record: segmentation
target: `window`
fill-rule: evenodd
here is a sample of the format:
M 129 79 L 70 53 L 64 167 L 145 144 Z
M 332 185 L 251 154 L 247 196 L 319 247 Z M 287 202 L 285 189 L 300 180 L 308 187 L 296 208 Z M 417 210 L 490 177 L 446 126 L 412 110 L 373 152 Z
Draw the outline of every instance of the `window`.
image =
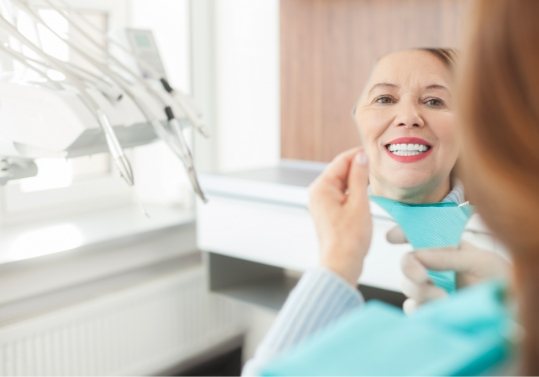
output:
M 129 151 L 130 160 L 134 165 L 137 182 L 135 189 L 128 187 L 113 167 L 107 153 L 66 160 L 55 158 L 37 159 L 39 173 L 37 177 L 11 182 L 0 190 L 0 222 L 32 219 L 58 214 L 127 204 L 139 199 L 156 198 L 185 203 L 190 202 L 190 189 L 181 166 L 159 143 Z M 188 0 L 161 0 L 156 2 L 121 0 L 62 0 L 76 9 L 78 13 L 102 31 L 95 34 L 106 47 L 105 32 L 120 31 L 127 26 L 155 29 L 158 44 L 167 55 L 163 57 L 171 82 L 185 91 L 189 86 Z M 38 33 L 43 47 L 58 58 L 80 64 L 78 56 L 43 28 L 36 28 L 30 23 L 25 26 L 29 33 Z M 36 0 L 34 5 L 39 6 L 39 12 L 55 29 L 79 45 L 86 42 L 75 30 L 71 30 L 68 23 L 54 11 L 43 6 L 42 2 Z M 157 4 L 161 8 L 150 15 L 149 9 L 156 10 Z M 167 61 L 172 61 L 173 65 L 166 66 Z M 159 43 L 165 35 L 164 45 Z M 166 12 L 167 7 L 175 12 Z
M 62 213 L 88 209 L 99 204 L 104 206 L 130 202 L 131 192 L 112 169 L 109 154 L 99 154 L 72 159 L 44 158 L 36 160 L 39 170 L 38 176 L 8 183 L 0 193 L 3 205 L 0 209 L 4 222 L 19 218 L 25 219 Z M 104 0 L 85 1 L 81 0 L 67 0 L 67 4 L 96 28 L 87 30 L 106 47 L 106 35 L 111 27 L 125 25 L 127 18 L 127 0 L 108 1 Z M 41 25 L 36 26 L 30 17 L 22 14 L 17 19 L 17 26 L 24 34 L 40 44 L 45 51 L 59 59 L 81 65 L 81 60 L 78 55 Z M 43 3 L 34 1 L 32 5 L 44 20 L 58 32 L 84 48 L 85 39 L 69 26 L 68 22 L 54 10 L 46 8 Z M 31 71 L 27 70 L 20 64 L 12 63 L 12 67 L 16 74 L 32 75 Z M 3 61 L 3 66 L 10 66 Z
M 35 177 L 11 183 L 19 186 L 21 192 L 26 193 L 51 190 L 68 187 L 81 180 L 90 179 L 106 176 L 112 174 L 109 155 L 103 154 L 66 160 L 55 158 L 45 158 L 36 160 L 39 174 Z M 85 65 L 85 61 L 78 56 L 76 52 L 60 41 L 48 30 L 40 24 L 37 29 L 39 40 L 45 52 L 62 60 L 72 62 L 87 69 L 93 69 Z M 75 30 L 71 28 L 68 22 L 60 15 L 56 11 L 44 8 L 39 11 L 40 16 L 59 33 L 66 36 L 77 45 L 83 46 L 89 42 Z M 99 32 L 88 30 L 98 40 L 104 49 L 107 45 L 105 36 L 107 32 L 108 18 L 108 12 L 101 10 L 89 10 L 81 9 L 77 13 L 93 25 Z M 26 17 L 20 17 L 18 21 L 19 30 L 23 31 L 26 35 L 30 34 L 35 27 L 31 20 Z M 26 71 L 20 64 L 16 63 L 16 70 Z M 104 61 L 104 57 L 98 57 L 99 60 Z

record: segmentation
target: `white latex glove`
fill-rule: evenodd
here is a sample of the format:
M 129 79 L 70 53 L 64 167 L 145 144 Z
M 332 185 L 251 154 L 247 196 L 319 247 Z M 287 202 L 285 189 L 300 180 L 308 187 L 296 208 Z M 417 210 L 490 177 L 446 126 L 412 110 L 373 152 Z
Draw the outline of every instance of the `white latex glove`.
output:
M 343 153 L 336 157 L 310 187 L 310 195 L 309 206 L 315 225 L 319 241 L 321 253 L 321 264 L 339 275 L 348 282 L 355 287 L 362 270 L 363 262 L 370 245 L 372 234 L 372 223 L 367 192 L 368 178 L 368 169 L 367 156 L 362 148 L 354 148 Z
M 457 289 L 462 288 L 497 278 L 503 279 L 508 278 L 510 271 L 510 262 L 496 253 L 478 248 L 463 240 L 458 248 L 447 248 L 419 250 L 405 254 L 402 259 L 401 264 L 404 275 L 402 286 L 403 293 L 408 297 L 403 306 L 404 311 L 409 314 L 422 304 L 430 300 L 446 296 L 447 292 L 433 284 L 428 275 L 428 270 L 437 271 L 452 270 L 456 272 L 456 279 Z M 404 238 L 400 229 L 394 229 L 387 234 L 388 240 L 393 243 L 402 243 Z

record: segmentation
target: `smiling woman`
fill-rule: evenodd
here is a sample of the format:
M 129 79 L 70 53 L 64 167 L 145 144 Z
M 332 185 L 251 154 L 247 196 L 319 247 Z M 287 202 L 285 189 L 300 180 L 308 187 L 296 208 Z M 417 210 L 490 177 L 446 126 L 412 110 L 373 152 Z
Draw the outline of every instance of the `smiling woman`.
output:
M 306 272 L 287 300 L 272 327 L 259 347 L 254 358 L 247 363 L 243 371 L 245 375 L 256 374 L 265 363 L 329 325 L 333 320 L 343 317 L 348 313 L 363 306 L 363 297 L 356 290 L 357 283 L 364 270 L 367 252 L 374 256 L 379 249 L 370 251 L 374 225 L 371 218 L 365 188 L 369 185 L 370 193 L 400 202 L 415 203 L 434 203 L 445 201 L 460 203 L 464 201 L 462 190 L 451 178 L 459 153 L 458 130 L 452 104 L 453 70 L 453 51 L 445 49 L 414 49 L 391 53 L 378 60 L 373 70 L 354 111 L 354 115 L 363 147 L 348 150 L 338 155 L 310 187 L 310 209 L 319 239 L 320 266 Z M 380 263 L 390 264 L 389 259 Z
M 424 203 L 441 201 L 449 195 L 454 186 L 451 176 L 459 151 L 452 105 L 451 90 L 453 78 L 452 67 L 454 56 L 453 51 L 448 49 L 417 49 L 396 52 L 382 57 L 375 66 L 354 111 L 354 115 L 363 145 L 369 158 L 370 168 L 370 187 L 373 194 L 408 203 Z

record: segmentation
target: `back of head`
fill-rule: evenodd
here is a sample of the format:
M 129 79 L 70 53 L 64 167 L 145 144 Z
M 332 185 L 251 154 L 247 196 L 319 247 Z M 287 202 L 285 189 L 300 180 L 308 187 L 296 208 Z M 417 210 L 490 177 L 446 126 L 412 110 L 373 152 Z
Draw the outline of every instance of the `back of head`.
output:
M 526 329 L 522 352 L 523 373 L 539 375 L 539 324 L 535 323 L 539 315 L 539 50 L 537 43 L 539 39 L 539 0 L 480 0 L 475 3 L 471 15 L 464 56 L 459 96 L 462 117 L 463 177 L 468 196 L 477 206 L 485 221 L 505 245 L 511 250 L 515 265 L 515 279 L 521 319 Z

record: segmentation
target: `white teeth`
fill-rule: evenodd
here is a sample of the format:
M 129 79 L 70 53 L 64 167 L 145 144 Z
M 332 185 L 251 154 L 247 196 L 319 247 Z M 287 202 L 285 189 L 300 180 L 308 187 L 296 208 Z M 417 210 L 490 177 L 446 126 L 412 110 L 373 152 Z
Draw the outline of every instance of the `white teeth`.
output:
M 425 145 L 419 144 L 391 144 L 387 147 L 389 151 L 396 155 L 403 156 L 411 156 L 426 152 L 429 148 Z
M 424 152 L 412 151 L 394 151 L 393 154 L 400 156 L 413 156 L 418 155 Z

